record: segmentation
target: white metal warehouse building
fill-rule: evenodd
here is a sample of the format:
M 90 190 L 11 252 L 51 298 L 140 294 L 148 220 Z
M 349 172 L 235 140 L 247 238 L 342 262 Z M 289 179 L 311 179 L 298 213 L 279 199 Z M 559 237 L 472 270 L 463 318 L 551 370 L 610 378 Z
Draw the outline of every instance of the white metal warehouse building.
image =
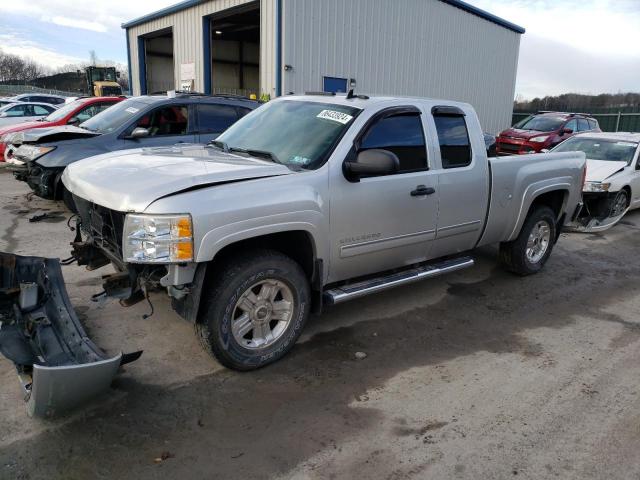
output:
M 123 24 L 126 33 L 132 94 L 136 95 L 187 88 L 206 93 L 230 93 L 278 96 L 291 92 L 320 91 L 344 91 L 353 87 L 357 93 L 372 95 L 401 95 L 440 98 L 470 102 L 475 107 L 485 130 L 494 133 L 510 125 L 520 42 L 525 29 L 459 0 L 188 0 Z

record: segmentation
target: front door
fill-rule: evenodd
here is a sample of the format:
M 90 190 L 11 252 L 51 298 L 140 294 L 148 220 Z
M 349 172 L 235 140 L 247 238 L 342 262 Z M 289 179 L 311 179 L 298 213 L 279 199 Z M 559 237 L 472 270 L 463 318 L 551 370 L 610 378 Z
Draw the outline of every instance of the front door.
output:
M 422 113 L 413 106 L 384 110 L 365 126 L 357 138 L 350 156 L 367 149 L 384 149 L 395 153 L 401 163 L 397 174 L 364 178 L 357 182 L 349 182 L 342 175 L 331 175 L 331 256 L 328 281 L 333 282 L 421 262 L 427 259 L 437 226 L 438 198 L 438 175 L 430 170 L 424 133 Z

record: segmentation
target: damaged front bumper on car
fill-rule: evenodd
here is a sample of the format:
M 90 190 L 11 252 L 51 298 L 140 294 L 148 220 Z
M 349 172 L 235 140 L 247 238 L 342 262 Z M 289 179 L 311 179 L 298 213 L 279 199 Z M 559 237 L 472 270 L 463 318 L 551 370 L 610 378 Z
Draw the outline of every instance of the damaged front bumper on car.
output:
M 0 252 L 0 352 L 15 364 L 23 389 L 29 415 L 41 417 L 51 417 L 69 410 L 108 389 L 120 366 L 140 358 L 141 352 L 109 356 L 94 344 L 87 336 L 71 304 L 65 288 L 59 260 L 40 257 L 26 257 Z
M 595 233 L 609 229 L 618 223 L 627 212 L 628 208 L 621 213 L 614 213 L 614 202 L 618 192 L 583 192 L 583 206 L 573 222 L 564 228 L 568 231 L 587 233 Z
M 50 168 L 42 167 L 34 161 L 26 162 L 21 165 L 11 165 L 9 168 L 12 172 L 15 178 L 20 181 L 26 182 L 33 191 L 39 196 L 46 199 L 59 199 L 59 193 L 55 191 L 56 187 L 56 177 L 64 170 L 57 168 Z

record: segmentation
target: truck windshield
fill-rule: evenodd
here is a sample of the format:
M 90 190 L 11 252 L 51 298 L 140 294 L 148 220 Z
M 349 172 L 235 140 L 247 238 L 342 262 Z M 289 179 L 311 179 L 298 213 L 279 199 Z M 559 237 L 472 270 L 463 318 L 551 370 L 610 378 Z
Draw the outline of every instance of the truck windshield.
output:
M 133 99 L 129 99 L 118 103 L 107 109 L 99 113 L 90 119 L 80 124 L 80 127 L 92 131 L 104 134 L 109 133 L 119 128 L 130 121 L 134 119 L 139 112 L 146 108 L 146 104 L 138 102 Z
M 573 137 L 562 143 L 551 151 L 556 152 L 583 151 L 588 159 L 594 160 L 617 161 L 623 161 L 630 164 L 638 147 L 638 143 L 625 141 L 611 140 L 607 140 L 595 138 L 587 138 Z
M 539 116 L 531 116 L 516 124 L 513 128 L 517 129 L 537 131 L 548 132 L 558 130 L 564 122 L 565 118 L 561 117 Z
M 268 153 L 273 160 L 291 167 L 310 169 L 318 168 L 324 163 L 341 137 L 361 111 L 357 108 L 342 105 L 290 100 L 272 101 L 244 117 L 217 138 L 216 145 L 222 145 L 232 151 L 260 152 L 262 157 Z

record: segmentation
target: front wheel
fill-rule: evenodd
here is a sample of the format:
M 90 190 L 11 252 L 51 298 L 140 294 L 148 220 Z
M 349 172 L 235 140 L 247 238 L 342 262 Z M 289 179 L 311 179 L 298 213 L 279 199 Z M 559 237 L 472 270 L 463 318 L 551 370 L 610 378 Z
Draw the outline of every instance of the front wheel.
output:
M 293 260 L 277 251 L 259 250 L 235 257 L 227 261 L 214 273 L 215 277 L 210 286 L 208 295 L 203 297 L 202 313 L 196 324 L 196 332 L 205 350 L 214 355 L 224 366 L 237 370 L 253 370 L 278 360 L 291 349 L 300 335 L 309 314 L 310 300 L 309 284 L 301 267 Z
M 549 207 L 540 206 L 531 211 L 524 223 L 519 235 L 514 241 L 501 243 L 500 248 L 500 259 L 507 269 L 519 275 L 529 275 L 539 272 L 543 267 L 550 255 L 556 239 L 556 218 L 554 213 Z

